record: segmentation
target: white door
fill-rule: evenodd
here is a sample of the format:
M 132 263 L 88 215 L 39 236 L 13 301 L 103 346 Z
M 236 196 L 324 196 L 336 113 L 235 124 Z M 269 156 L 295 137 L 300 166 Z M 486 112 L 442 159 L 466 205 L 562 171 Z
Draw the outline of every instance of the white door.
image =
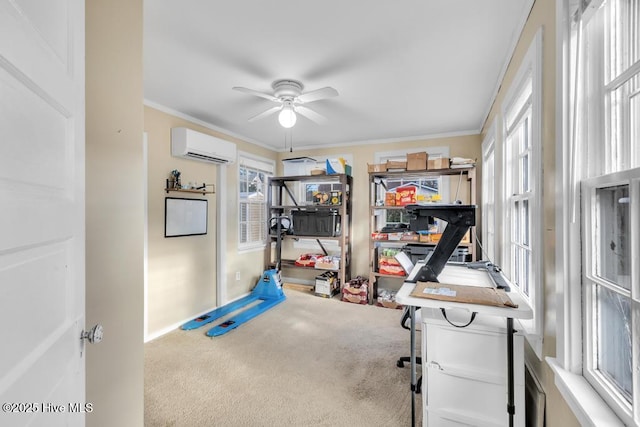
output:
M 84 0 L 0 0 L 0 405 L 0 426 L 84 425 L 84 412 L 92 410 L 84 401 L 84 360 L 80 336 L 84 326 L 85 271 L 84 256 Z

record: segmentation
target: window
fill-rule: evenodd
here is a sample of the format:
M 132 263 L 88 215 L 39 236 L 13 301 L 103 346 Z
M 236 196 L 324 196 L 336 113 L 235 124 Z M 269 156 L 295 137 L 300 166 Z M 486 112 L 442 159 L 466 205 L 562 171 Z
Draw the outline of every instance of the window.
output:
M 541 178 L 540 102 L 541 96 L 541 62 L 542 34 L 540 30 L 536 35 L 506 96 L 502 108 L 502 150 L 504 154 L 503 181 L 505 189 L 502 204 L 505 209 L 501 232 L 503 253 L 501 257 L 501 265 L 507 276 L 533 309 L 534 320 L 522 322 L 527 338 L 538 356 L 542 358 L 543 285 L 542 266 Z
M 583 226 L 581 231 L 583 273 L 581 283 L 583 297 L 582 318 L 584 329 L 582 363 L 584 376 L 625 423 L 636 423 L 640 421 L 638 388 L 640 381 L 637 365 L 640 357 L 640 330 L 632 319 L 640 319 L 639 272 L 632 266 L 640 261 L 640 231 L 637 219 L 640 207 L 638 184 L 640 180 L 640 145 L 638 141 L 640 125 L 640 0 L 608 0 L 584 26 L 587 39 L 586 54 L 587 86 L 592 89 L 583 94 L 586 103 L 599 106 L 589 109 L 589 122 L 599 124 L 585 127 L 584 132 L 587 143 L 586 152 L 600 159 L 581 171 L 583 204 L 581 213 Z
M 530 184 L 532 178 L 530 165 L 531 147 L 531 85 L 528 81 L 522 95 L 526 95 L 523 105 L 519 106 L 515 119 L 511 122 L 507 120 L 505 144 L 507 153 L 507 166 L 506 170 L 508 178 L 507 182 L 508 206 L 511 228 L 509 247 L 511 280 L 531 301 L 531 292 L 533 255 L 530 236 L 531 232 L 530 210 L 531 202 L 534 196 Z
M 432 177 L 425 177 L 417 179 L 397 178 L 399 179 L 389 179 L 386 183 L 387 191 L 392 191 L 398 187 L 409 185 L 417 187 L 417 195 L 421 198 L 427 199 L 436 196 L 440 197 L 445 203 L 451 203 L 458 198 L 458 194 L 449 195 L 449 179 L 454 179 L 454 175 L 445 179 L 439 175 Z M 388 161 L 406 161 L 406 156 L 407 152 L 427 152 L 429 156 L 433 158 L 440 157 L 449 157 L 449 147 L 424 147 L 407 150 L 402 150 L 386 152 L 376 152 L 374 158 L 376 163 L 384 163 Z M 379 230 L 387 224 L 409 223 L 409 219 L 403 210 L 391 210 L 385 212 L 387 217 L 379 217 L 380 224 L 377 224 Z M 376 196 L 383 204 L 384 193 Z M 447 224 L 438 224 L 439 231 L 441 232 Z
M 495 251 L 496 234 L 495 225 L 496 206 L 495 195 L 495 187 L 496 183 L 495 174 L 495 123 L 490 128 L 482 144 L 483 161 L 482 164 L 482 230 L 482 245 L 483 255 L 482 259 L 488 260 L 494 263 L 498 262 Z
M 640 306 L 638 302 L 638 285 L 640 278 L 637 270 L 633 270 L 633 262 L 639 260 L 640 222 L 632 220 L 631 212 L 640 212 L 640 168 L 584 180 L 582 192 L 584 218 L 583 251 L 584 273 L 582 283 L 584 298 L 584 324 L 583 375 L 610 403 L 631 417 L 633 407 L 637 405 L 638 398 L 634 396 L 634 388 L 637 389 L 638 377 L 637 369 L 633 369 L 633 364 L 640 354 L 636 354 L 640 341 L 639 332 L 632 319 L 634 309 L 640 315 Z
M 564 177 L 563 218 L 575 218 L 576 226 L 567 226 L 566 236 L 558 244 L 563 247 L 562 261 L 565 265 L 563 294 L 570 298 L 560 316 L 567 324 L 558 328 L 567 335 L 560 343 L 563 368 L 586 380 L 592 393 L 596 394 L 625 425 L 640 425 L 640 326 L 640 191 L 640 24 L 640 0 L 594 0 L 579 3 L 575 11 L 565 4 L 565 14 L 574 16 L 568 20 L 566 40 L 568 54 L 564 69 L 567 81 L 563 96 L 563 110 L 568 119 L 564 125 Z M 590 422 L 588 408 L 577 405 L 577 415 Z M 569 263 L 578 260 L 581 268 L 572 268 Z M 582 250 L 578 258 L 572 253 L 577 246 Z M 575 396 L 575 391 L 567 389 L 566 393 L 570 399 Z
M 419 178 L 409 179 L 400 177 L 396 179 L 388 179 L 386 183 L 386 191 L 393 192 L 400 187 L 409 186 L 416 187 L 416 197 L 420 200 L 428 200 L 435 196 L 440 196 L 440 186 L 441 178 L 439 177 Z M 408 224 L 410 219 L 404 210 L 392 210 L 390 211 L 386 211 L 386 225 L 403 223 Z
M 317 202 L 316 197 L 323 194 L 331 195 L 333 192 L 342 190 L 341 184 L 337 183 L 316 182 L 306 181 L 303 183 L 295 183 L 290 188 L 294 194 L 298 204 L 305 205 L 312 205 Z M 297 169 L 292 166 L 290 171 L 285 163 L 285 175 L 310 175 L 312 169 L 317 168 L 326 169 L 326 162 L 342 158 L 347 165 L 353 165 L 353 155 L 349 154 L 334 154 L 330 155 L 315 155 L 313 159 L 304 163 Z M 293 244 L 293 248 L 304 250 L 315 251 L 319 251 L 318 239 L 296 239 Z M 319 239 L 320 242 L 329 254 L 340 254 L 340 245 L 338 241 L 334 239 L 327 240 Z
M 239 249 L 263 248 L 266 243 L 267 230 L 266 205 L 265 192 L 269 177 L 273 176 L 274 164 L 241 154 L 239 154 L 239 176 L 238 183 L 239 217 L 238 221 L 239 241 Z

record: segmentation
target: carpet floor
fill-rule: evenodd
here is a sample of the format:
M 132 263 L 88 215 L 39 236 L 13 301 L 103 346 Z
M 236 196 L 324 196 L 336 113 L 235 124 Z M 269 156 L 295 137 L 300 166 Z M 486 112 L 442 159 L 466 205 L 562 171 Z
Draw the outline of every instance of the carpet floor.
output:
M 327 299 L 299 291 L 285 289 L 287 300 L 244 325 L 220 337 L 209 338 L 204 334 L 211 326 L 190 331 L 176 330 L 145 344 L 145 426 L 385 426 L 411 426 L 410 368 L 396 368 L 397 357 L 409 354 L 409 332 L 398 325 L 403 311 L 373 306 L 344 303 L 337 298 Z M 420 395 L 416 395 L 417 425 L 421 424 Z

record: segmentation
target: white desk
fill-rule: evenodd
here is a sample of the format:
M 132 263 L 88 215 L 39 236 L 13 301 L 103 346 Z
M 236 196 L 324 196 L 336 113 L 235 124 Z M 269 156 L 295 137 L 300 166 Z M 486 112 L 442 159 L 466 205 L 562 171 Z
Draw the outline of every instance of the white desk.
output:
M 396 295 L 396 300 L 400 303 L 409 307 L 411 322 L 411 379 L 412 401 L 412 419 L 415 426 L 416 357 L 415 352 L 415 311 L 417 307 L 424 309 L 431 309 L 431 316 L 440 309 L 450 310 L 454 309 L 467 311 L 470 317 L 473 312 L 477 313 L 479 317 L 490 316 L 506 319 L 507 357 L 507 411 L 509 415 L 509 425 L 513 426 L 513 416 L 515 412 L 514 402 L 513 365 L 513 340 L 514 334 L 513 319 L 530 319 L 534 316 L 532 309 L 516 291 L 508 294 L 512 301 L 517 304 L 519 308 L 501 307 L 437 300 L 410 296 L 417 284 L 405 282 Z M 439 282 L 446 284 L 492 287 L 493 283 L 486 271 L 470 269 L 464 266 L 447 265 L 438 277 Z M 423 370 L 428 362 L 427 358 L 423 354 Z M 426 342 L 426 328 L 423 328 L 424 340 Z M 429 317 L 422 313 L 423 322 Z

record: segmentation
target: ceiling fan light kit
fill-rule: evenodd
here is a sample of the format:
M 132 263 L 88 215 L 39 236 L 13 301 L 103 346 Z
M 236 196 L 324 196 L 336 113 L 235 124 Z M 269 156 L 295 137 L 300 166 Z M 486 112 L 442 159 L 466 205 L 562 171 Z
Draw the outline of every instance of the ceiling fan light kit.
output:
M 296 122 L 297 118 L 293 107 L 291 103 L 285 103 L 285 104 L 279 114 L 278 119 L 281 126 L 285 128 L 290 128 L 294 126 Z
M 234 87 L 233 89 L 267 99 L 273 102 L 281 103 L 281 107 L 273 107 L 249 119 L 250 122 L 269 116 L 279 111 L 278 120 L 282 127 L 286 128 L 290 128 L 295 125 L 297 118 L 296 112 L 316 123 L 322 123 L 326 121 L 325 117 L 302 105 L 303 104 L 337 96 L 339 92 L 331 87 L 326 87 L 305 93 L 302 93 L 304 86 L 301 82 L 289 79 L 276 80 L 272 84 L 273 94 L 270 94 L 243 87 Z

